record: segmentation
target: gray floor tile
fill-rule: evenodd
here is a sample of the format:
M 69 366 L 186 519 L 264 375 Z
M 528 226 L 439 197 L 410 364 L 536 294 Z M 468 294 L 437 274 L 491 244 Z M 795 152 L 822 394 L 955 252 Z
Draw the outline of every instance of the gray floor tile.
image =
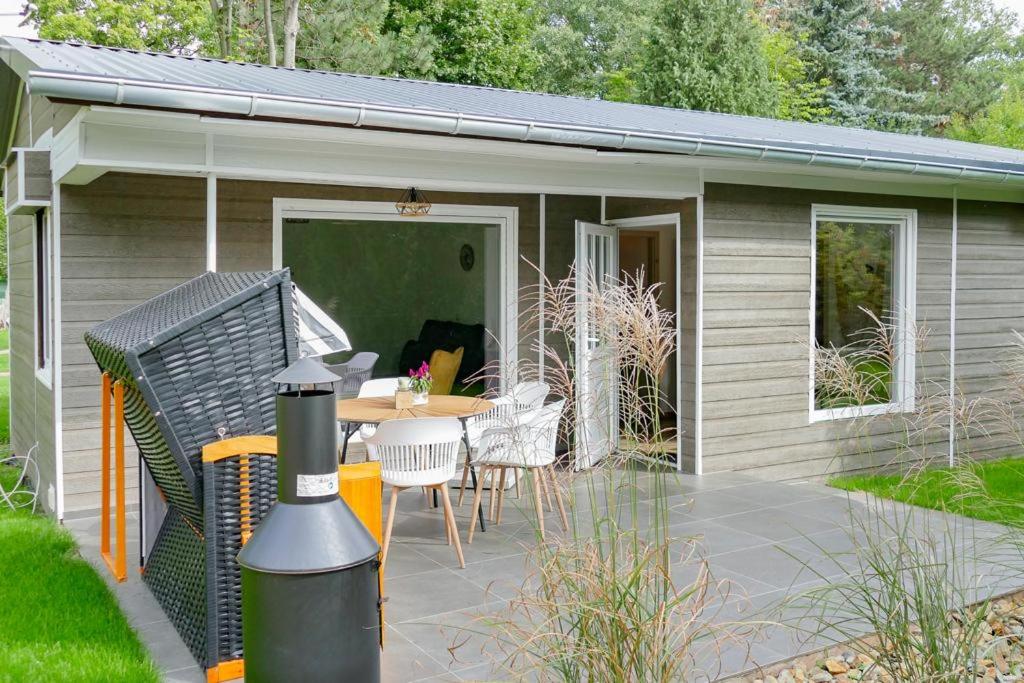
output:
M 394 579 L 440 569 L 445 566 L 419 550 L 426 544 L 417 542 L 394 539 L 390 545 L 385 570 L 385 579 L 389 582 Z M 451 563 L 455 557 L 454 552 L 445 544 L 447 560 Z
M 709 520 L 747 512 L 761 512 L 764 508 L 756 501 L 732 495 L 726 491 L 704 491 L 690 495 L 676 496 L 668 499 L 672 516 L 682 519 L 695 520 L 702 519 Z
M 423 619 L 434 615 L 485 604 L 489 598 L 485 590 L 461 574 L 461 570 L 440 569 L 387 581 L 385 589 L 388 600 L 385 607 L 387 621 L 391 623 Z
M 716 519 L 722 525 L 732 529 L 763 537 L 773 541 L 781 541 L 833 530 L 839 527 L 833 522 L 804 515 L 796 512 L 775 509 L 771 510 L 758 510 Z
M 487 621 L 488 610 L 475 610 L 458 611 L 423 619 L 394 624 L 392 628 L 423 650 L 444 666 L 447 671 L 454 672 L 481 665 L 492 665 L 502 659 L 502 654 L 493 637 L 491 628 Z
M 388 628 L 382 653 L 381 668 L 381 683 L 405 683 L 438 675 L 446 672 L 446 668 L 423 650 L 392 628 Z
M 777 545 L 743 550 L 717 555 L 709 560 L 713 573 L 720 568 L 741 576 L 745 576 L 777 588 L 785 588 L 817 578 L 815 571 L 823 572 L 826 576 L 839 573 L 838 569 L 830 562 L 824 561 L 817 557 L 804 557 L 804 548 L 794 548 L 784 545 Z
M 670 532 L 675 536 L 693 538 L 702 551 L 704 555 L 709 557 L 727 552 L 765 545 L 771 543 L 765 538 L 727 527 L 715 521 L 705 520 L 697 521 L 685 518 L 670 525 Z

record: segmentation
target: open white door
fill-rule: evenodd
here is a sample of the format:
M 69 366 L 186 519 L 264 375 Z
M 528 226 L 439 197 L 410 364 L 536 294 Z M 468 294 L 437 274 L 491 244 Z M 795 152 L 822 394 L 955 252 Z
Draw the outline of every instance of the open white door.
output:
M 589 299 L 594 287 L 600 292 L 618 275 L 618 228 L 581 221 L 576 221 L 576 249 L 577 259 L 576 284 L 578 293 L 576 359 L 577 390 L 578 402 L 575 466 L 579 469 L 589 467 L 613 451 L 617 442 L 618 432 L 615 387 L 615 367 L 609 351 L 593 323 Z

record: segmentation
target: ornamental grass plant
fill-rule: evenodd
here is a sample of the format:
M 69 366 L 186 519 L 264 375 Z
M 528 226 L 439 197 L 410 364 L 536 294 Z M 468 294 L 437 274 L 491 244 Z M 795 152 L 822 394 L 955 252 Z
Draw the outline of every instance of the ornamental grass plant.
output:
M 691 539 L 674 537 L 670 528 L 674 476 L 675 422 L 665 424 L 667 398 L 660 386 L 677 353 L 674 316 L 658 304 L 658 285 L 647 285 L 642 271 L 616 279 L 577 278 L 575 272 L 557 282 L 548 281 L 532 293 L 534 303 L 525 314 L 525 324 L 534 326 L 542 315 L 547 334 L 536 342 L 535 356 L 545 358 L 543 376 L 555 398 L 567 401 L 559 439 L 567 450 L 558 481 L 571 505 L 567 531 L 542 535 L 535 521 L 528 549 L 529 574 L 502 612 L 482 618 L 499 654 L 500 667 L 525 677 L 546 681 L 685 681 L 715 678 L 722 642 L 741 638 L 745 625 L 714 623 L 733 587 L 712 577 L 700 549 Z M 523 379 L 537 379 L 537 367 L 518 366 L 514 374 Z M 577 357 L 577 340 L 586 340 L 586 358 Z M 532 483 L 528 478 L 522 500 L 533 500 Z M 612 424 L 612 406 L 617 406 L 618 424 Z

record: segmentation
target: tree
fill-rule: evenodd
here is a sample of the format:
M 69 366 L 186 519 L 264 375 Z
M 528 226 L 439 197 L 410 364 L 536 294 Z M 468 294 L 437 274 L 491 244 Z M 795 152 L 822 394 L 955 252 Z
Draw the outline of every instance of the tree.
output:
M 766 30 L 763 48 L 768 67 L 769 77 L 778 92 L 778 104 L 774 116 L 781 119 L 813 122 L 828 120 L 831 111 L 825 103 L 825 95 L 828 85 L 828 80 L 811 81 L 808 76 L 808 66 L 800 57 L 800 44 L 784 27 L 769 27 Z
M 398 64 L 397 72 L 402 75 L 423 76 L 446 82 L 520 89 L 530 87 L 540 59 L 531 41 L 535 26 L 532 0 L 393 0 L 382 31 L 414 45 L 422 39 L 414 38 L 420 30 L 426 29 L 432 39 L 431 64 L 427 73 L 421 73 L 422 66 L 415 61 Z
M 387 32 L 385 27 L 390 5 L 388 0 L 308 0 L 303 3 L 300 19 L 301 28 L 296 40 L 296 65 L 305 68 L 379 75 L 406 75 L 428 78 L 433 65 L 433 53 L 436 43 L 426 26 L 405 28 L 400 32 Z
M 24 7 L 28 20 L 42 38 L 84 42 L 94 44 L 188 55 L 199 53 L 208 46 L 215 44 L 215 25 L 209 6 L 202 0 L 148 0 L 144 2 L 132 0 L 35 0 Z
M 296 65 L 296 45 L 299 28 L 299 14 L 300 0 L 284 0 L 285 5 L 284 24 L 283 66 L 293 69 Z M 271 42 L 273 34 L 273 26 L 267 26 L 268 40 L 268 44 Z
M 1024 87 L 1022 76 L 1017 76 L 1002 89 L 998 99 L 984 111 L 968 118 L 961 114 L 954 114 L 945 131 L 947 137 L 964 141 L 1020 149 L 1024 149 Z
M 617 100 L 632 100 L 636 98 L 635 77 L 645 30 L 653 11 L 654 0 L 538 0 L 535 10 L 538 18 L 532 40 L 536 53 L 542 58 L 542 67 L 536 70 L 533 87 L 544 92 Z
M 802 42 L 802 58 L 808 64 L 810 79 L 815 82 L 828 81 L 825 100 L 834 122 L 849 126 L 918 132 L 930 124 L 931 120 L 910 111 L 906 105 L 917 97 L 891 84 L 878 65 L 899 59 L 900 51 L 891 30 L 879 24 L 879 11 L 874 0 L 800 0 L 790 5 L 788 17 L 796 33 L 806 37 Z
M 881 24 L 887 28 L 900 52 L 898 59 L 881 62 L 882 71 L 893 85 L 907 92 L 920 93 L 922 98 L 907 105 L 908 110 L 935 118 L 946 118 L 956 113 L 970 118 L 998 98 L 1013 51 L 1012 36 L 1017 17 L 1011 11 L 996 8 L 990 0 L 891 0 L 880 17 Z
M 643 46 L 636 78 L 639 98 L 642 102 L 673 107 L 766 116 L 774 115 L 778 105 L 778 91 L 771 80 L 763 47 L 764 29 L 754 18 L 751 5 L 745 0 L 659 0 Z
M 274 29 L 272 0 L 262 0 L 263 10 L 263 19 L 267 58 L 267 63 L 271 66 L 277 66 L 277 58 L 276 39 Z

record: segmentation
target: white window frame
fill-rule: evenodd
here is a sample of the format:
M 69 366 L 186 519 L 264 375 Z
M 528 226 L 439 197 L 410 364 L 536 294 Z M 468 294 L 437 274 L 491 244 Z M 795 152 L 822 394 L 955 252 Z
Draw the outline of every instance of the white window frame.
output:
M 33 304 L 34 332 L 32 355 L 36 378 L 48 388 L 52 388 L 53 368 L 53 304 L 52 297 L 53 285 L 53 234 L 51 213 L 49 208 L 40 209 L 42 213 L 42 233 L 44 240 L 42 247 L 42 258 L 45 265 L 40 291 L 39 256 L 39 243 L 38 214 L 33 215 L 32 233 L 33 237 L 32 248 L 33 288 L 34 297 Z M 40 365 L 39 346 L 41 339 L 43 344 L 43 361 Z M 40 320 L 40 299 L 44 318 Z
M 915 408 L 916 353 L 914 328 L 916 321 L 917 210 L 909 209 L 814 204 L 811 208 L 810 241 L 811 248 L 809 330 L 809 423 L 902 412 L 913 412 Z M 816 289 L 817 248 L 817 224 L 822 220 L 850 223 L 891 223 L 897 226 L 895 266 L 893 277 L 893 289 L 896 299 L 894 308 L 899 318 L 900 337 L 897 341 L 901 348 L 900 361 L 894 373 L 892 399 L 889 403 L 828 409 L 820 409 L 815 407 Z
M 428 215 L 413 217 L 400 217 L 391 202 L 309 199 L 274 197 L 273 202 L 272 252 L 272 268 L 277 269 L 283 268 L 283 222 L 287 218 L 350 220 L 466 223 L 498 226 L 500 259 L 498 265 L 499 328 L 497 332 L 500 370 L 500 391 L 507 392 L 514 380 L 511 375 L 518 366 L 518 357 L 520 341 L 518 260 L 519 248 L 519 208 L 512 206 L 453 204 L 433 204 Z

